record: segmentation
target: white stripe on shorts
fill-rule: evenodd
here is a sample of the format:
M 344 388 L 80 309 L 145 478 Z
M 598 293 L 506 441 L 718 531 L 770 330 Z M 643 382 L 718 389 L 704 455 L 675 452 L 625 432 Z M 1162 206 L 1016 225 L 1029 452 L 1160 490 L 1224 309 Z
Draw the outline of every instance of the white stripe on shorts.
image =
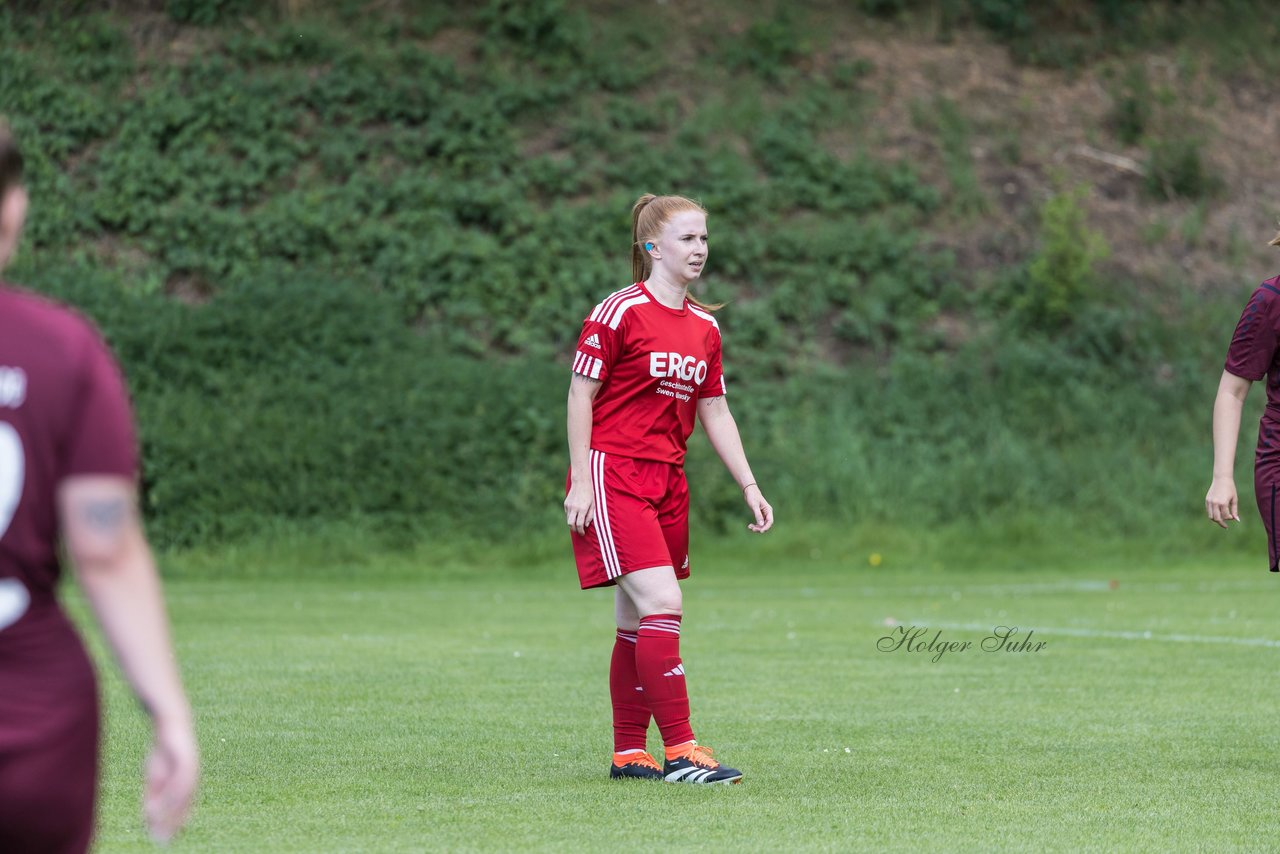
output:
M 591 466 L 596 508 L 595 516 L 596 534 L 600 547 L 607 578 L 612 579 L 622 575 L 611 530 L 604 484 L 604 474 L 605 454 L 591 450 Z

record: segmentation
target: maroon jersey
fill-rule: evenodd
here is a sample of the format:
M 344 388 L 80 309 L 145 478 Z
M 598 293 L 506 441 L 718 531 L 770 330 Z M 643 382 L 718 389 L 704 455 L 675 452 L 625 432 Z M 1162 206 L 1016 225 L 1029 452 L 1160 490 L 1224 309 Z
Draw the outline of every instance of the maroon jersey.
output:
M 1266 377 L 1267 405 L 1260 420 L 1255 458 L 1254 486 L 1257 505 L 1268 535 L 1269 566 L 1272 572 L 1280 572 L 1280 518 L 1277 513 L 1280 503 L 1280 275 L 1264 282 L 1255 290 L 1245 308 L 1235 330 L 1227 355 L 1225 371 L 1252 382 Z
M 1255 382 L 1266 377 L 1267 404 L 1261 420 L 1254 472 L 1260 482 L 1269 483 L 1280 481 L 1280 275 L 1262 283 L 1254 292 L 1244 310 L 1232 338 L 1225 365 L 1226 372 Z
M 682 465 L 695 421 L 698 399 L 726 394 L 721 358 L 721 340 L 718 325 L 711 314 L 686 301 L 680 310 L 666 307 L 653 298 L 643 282 L 614 293 L 599 304 L 585 320 L 575 355 L 574 372 L 604 383 L 594 400 L 591 448 L 605 453 Z
M 1254 292 L 1244 310 L 1232 338 L 1225 365 L 1226 370 L 1232 374 L 1256 382 L 1269 374 L 1267 409 L 1280 417 L 1280 303 L 1280 275 L 1262 283 Z
M 78 637 L 54 596 L 60 571 L 56 548 L 59 527 L 55 499 L 60 482 L 77 475 L 136 476 L 137 458 L 133 424 L 121 374 L 101 338 L 85 319 L 44 299 L 0 286 L 0 849 L 79 851 L 87 846 L 91 829 L 97 755 L 98 711 L 93 670 Z

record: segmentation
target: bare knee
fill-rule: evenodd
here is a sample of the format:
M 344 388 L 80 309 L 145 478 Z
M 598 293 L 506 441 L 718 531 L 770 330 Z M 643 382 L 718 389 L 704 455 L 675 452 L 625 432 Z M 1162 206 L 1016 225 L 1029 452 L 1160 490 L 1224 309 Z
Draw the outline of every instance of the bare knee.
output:
M 664 614 L 678 616 L 682 616 L 682 598 L 677 591 L 675 596 L 669 598 L 665 598 L 655 603 L 652 614 Z
M 682 595 L 680 590 L 677 586 L 674 590 L 666 590 L 653 593 L 642 602 L 637 602 L 637 609 L 641 617 L 660 615 L 682 616 Z
M 668 566 L 639 571 L 620 577 L 618 583 L 635 608 L 638 618 L 656 615 L 665 615 L 678 616 L 682 615 L 682 592 L 672 568 Z

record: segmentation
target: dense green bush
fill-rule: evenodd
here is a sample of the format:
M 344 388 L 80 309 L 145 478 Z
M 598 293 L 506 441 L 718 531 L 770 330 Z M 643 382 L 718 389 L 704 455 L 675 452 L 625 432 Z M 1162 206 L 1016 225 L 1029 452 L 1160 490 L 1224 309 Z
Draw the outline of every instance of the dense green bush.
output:
M 153 534 L 164 544 L 184 544 L 221 539 L 255 531 L 274 520 L 321 521 L 355 517 L 419 534 L 452 526 L 478 533 L 520 528 L 523 516 L 554 504 L 557 470 L 563 478 L 562 406 L 568 379 L 563 365 L 496 358 L 480 361 L 451 353 L 440 342 L 404 326 L 395 299 L 319 273 L 249 282 L 225 290 L 203 306 L 186 305 L 155 295 L 129 294 L 126 283 L 87 266 L 27 270 L 47 291 L 76 304 L 96 318 L 125 367 L 136 404 L 145 459 L 144 502 Z
M 859 61 L 824 70 L 804 62 L 815 19 L 790 6 L 709 40 L 713 48 L 672 81 L 661 43 L 634 9 L 589 18 L 576 3 L 496 0 L 476 10 L 414 6 L 372 15 L 362 3 L 325 4 L 291 21 L 283 3 L 250 10 L 236 0 L 166 0 L 168 14 L 200 48 L 168 60 L 136 47 L 125 18 L 101 13 L 59 15 L 25 4 L 0 8 L 0 101 L 26 148 L 34 202 L 25 252 L 12 278 L 81 305 L 107 332 L 129 375 L 143 432 L 146 512 L 161 543 L 186 544 L 242 536 L 281 519 L 306 523 L 353 517 L 409 535 L 467 527 L 495 535 L 555 522 L 564 479 L 563 414 L 569 355 L 582 318 L 599 299 L 628 282 L 629 206 L 640 192 L 687 192 L 708 205 L 713 252 L 699 296 L 721 302 L 732 403 L 768 494 L 790 513 L 845 519 L 909 512 L 922 521 L 967 518 L 1047 500 L 1127 517 L 1128 499 L 1161 488 L 1156 504 L 1172 513 L 1175 471 L 1146 488 L 1136 474 L 1168 449 L 1150 437 L 1190 434 L 1186 418 L 1167 429 L 1161 419 L 1201 390 L 1184 341 L 1151 312 L 1101 297 L 1101 247 L 1069 192 L 1046 204 L 1036 253 L 988 287 L 928 235 L 935 217 L 987 210 L 968 149 L 969 127 L 952 104 L 936 101 L 928 120 L 945 148 L 946 183 L 934 185 L 909 162 L 872 157 L 859 134 L 837 154 L 824 135 L 860 122 Z M 737 518 L 742 498 L 702 442 L 690 455 L 701 522 Z M 1008 0 L 945 4 L 1011 40 L 1030 39 L 1046 25 L 1040 6 Z M 1182 194 L 1195 193 L 1208 176 L 1152 148 L 1153 174 Z M 716 123 L 707 121 L 707 97 L 687 82 L 731 74 Z M 872 3 L 876 12 L 913 14 L 923 3 Z M 1098 485 L 1116 471 L 1135 475 L 1114 494 Z M 1176 362 L 1175 380 L 1148 392 L 1150 378 Z M 1077 30 L 1115 7 L 1098 2 Z M 1096 437 L 1113 433 L 1122 439 L 1100 451 Z M 956 341 L 942 336 L 946 325 L 969 330 Z

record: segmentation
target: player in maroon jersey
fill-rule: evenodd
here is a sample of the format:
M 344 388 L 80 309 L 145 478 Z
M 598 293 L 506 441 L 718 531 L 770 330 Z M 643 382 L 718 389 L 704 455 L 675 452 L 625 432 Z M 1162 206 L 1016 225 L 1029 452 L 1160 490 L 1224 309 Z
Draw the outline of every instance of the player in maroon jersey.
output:
M 99 714 L 95 675 L 80 639 L 55 597 L 60 571 L 57 546 L 60 539 L 75 565 L 77 577 L 127 678 L 153 724 L 154 739 L 145 774 L 144 810 L 152 836 L 166 840 L 184 823 L 197 781 L 198 760 L 190 710 L 175 667 L 157 575 L 140 525 L 136 500 L 137 462 L 134 429 L 122 377 L 107 348 L 90 324 L 66 308 L 0 284 L 0 852 L 83 852 L 89 848 L 93 828 L 99 737 Z M 26 215 L 27 197 L 21 183 L 21 155 L 0 124 L 0 269 L 13 253 Z
M 598 304 L 584 323 L 576 351 L 568 401 L 568 436 L 571 462 L 564 505 L 582 588 L 615 585 L 616 635 L 610 673 L 615 741 L 611 777 L 638 777 L 697 783 L 737 783 L 742 773 L 717 763 L 708 748 L 697 744 L 689 720 L 689 704 L 679 644 L 683 600 L 678 580 L 689 577 L 688 492 L 683 469 L 687 441 L 696 418 L 739 486 L 755 519 L 747 528 L 762 533 L 773 525 L 773 511 L 755 482 L 725 396 L 719 326 L 709 310 L 688 296 L 688 286 L 700 276 L 707 258 L 706 210 L 684 197 L 644 195 L 633 207 L 632 284 Z M 660 728 L 666 755 L 661 767 L 645 749 L 650 716 Z
M 1260 421 L 1254 472 L 1256 502 L 1268 535 L 1268 555 L 1270 572 L 1280 572 L 1280 546 L 1277 542 L 1277 492 L 1280 487 L 1280 275 L 1262 283 L 1253 293 L 1243 312 L 1232 339 L 1214 405 L 1212 426 L 1214 450 L 1213 478 L 1205 500 L 1208 518 L 1225 529 L 1230 520 L 1239 521 L 1238 497 L 1234 479 L 1234 462 L 1244 402 L 1253 382 L 1267 377 L 1267 404 Z M 1271 243 L 1280 247 L 1280 234 Z

